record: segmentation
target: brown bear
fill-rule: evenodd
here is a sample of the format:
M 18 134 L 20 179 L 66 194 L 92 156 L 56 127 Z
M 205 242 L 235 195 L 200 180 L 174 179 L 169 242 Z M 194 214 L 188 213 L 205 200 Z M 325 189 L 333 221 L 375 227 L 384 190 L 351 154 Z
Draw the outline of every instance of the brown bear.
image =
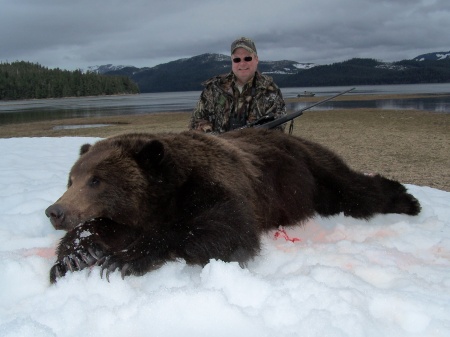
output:
M 369 176 L 353 171 L 334 153 L 318 144 L 277 131 L 257 129 L 245 129 L 215 136 L 196 132 L 185 132 L 178 134 L 126 134 L 104 139 L 92 145 L 82 145 L 79 158 L 70 171 L 67 190 L 59 200 L 47 209 L 46 213 L 55 228 L 68 231 L 59 244 L 57 251 L 57 261 L 50 271 L 50 281 L 54 282 L 68 271 L 79 270 L 97 264 L 107 275 L 118 268 L 125 275 L 142 275 L 162 265 L 167 261 L 182 258 L 188 263 L 204 265 L 211 259 L 244 263 L 256 255 L 260 248 L 260 235 L 265 231 L 299 223 L 317 214 L 329 216 L 341 213 L 356 218 L 367 219 L 378 213 L 402 213 L 416 216 L 420 211 L 420 204 L 400 183 L 378 175 Z

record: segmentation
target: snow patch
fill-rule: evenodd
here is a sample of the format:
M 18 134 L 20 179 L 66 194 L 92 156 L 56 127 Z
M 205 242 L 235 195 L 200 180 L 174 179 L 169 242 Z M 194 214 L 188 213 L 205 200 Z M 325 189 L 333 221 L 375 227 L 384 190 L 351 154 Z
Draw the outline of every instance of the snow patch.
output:
M 55 247 L 65 232 L 54 230 L 43 211 L 64 192 L 68 173 L 78 156 L 80 146 L 97 138 L 34 138 L 0 139 L 0 271 L 0 336 L 40 337 L 61 336 L 214 336 L 352 336 L 450 336 L 450 192 L 406 184 L 407 189 L 420 200 L 423 210 L 419 216 L 413 217 L 395 214 L 379 215 L 368 221 L 347 218 L 342 215 L 327 218 L 315 217 L 300 226 L 285 228 L 287 237 L 301 239 L 293 242 L 274 238 L 276 230 L 263 235 L 261 254 L 248 263 L 247 268 L 241 268 L 238 264 L 212 260 L 204 267 L 187 265 L 183 260 L 168 263 L 159 269 L 140 277 L 128 277 L 122 280 L 119 273 L 111 273 L 109 282 L 101 278 L 99 267 L 68 274 L 55 285 L 49 284 L 49 271 L 55 260 Z

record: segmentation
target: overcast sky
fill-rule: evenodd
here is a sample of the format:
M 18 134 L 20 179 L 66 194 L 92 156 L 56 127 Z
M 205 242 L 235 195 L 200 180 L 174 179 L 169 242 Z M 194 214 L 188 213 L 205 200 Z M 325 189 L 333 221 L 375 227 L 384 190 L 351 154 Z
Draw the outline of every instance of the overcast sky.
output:
M 222 53 L 228 55 L 231 42 L 237 37 L 244 36 L 252 38 L 256 44 L 260 60 L 290 60 L 323 64 L 344 61 L 354 57 L 373 58 L 384 61 L 397 61 L 411 58 L 425 53 L 450 50 L 450 0 L 214 0 L 0 0 L 0 62 L 10 62 L 21 60 L 38 63 L 46 67 L 72 70 L 89 66 L 109 64 L 119 65 L 150 66 L 204 53 Z

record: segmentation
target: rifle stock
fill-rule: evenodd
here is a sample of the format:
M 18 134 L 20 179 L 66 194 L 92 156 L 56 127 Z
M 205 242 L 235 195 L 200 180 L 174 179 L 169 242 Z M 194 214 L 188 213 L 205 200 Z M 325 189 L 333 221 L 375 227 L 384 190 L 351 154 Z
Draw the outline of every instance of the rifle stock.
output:
M 273 114 L 269 114 L 260 118 L 256 121 L 240 129 L 252 127 L 256 128 L 271 129 L 276 128 L 276 127 L 294 119 L 302 115 L 304 111 L 324 103 L 344 94 L 350 92 L 356 88 L 351 88 L 325 99 L 318 102 L 314 103 L 309 106 L 285 116 L 275 119 L 275 116 Z

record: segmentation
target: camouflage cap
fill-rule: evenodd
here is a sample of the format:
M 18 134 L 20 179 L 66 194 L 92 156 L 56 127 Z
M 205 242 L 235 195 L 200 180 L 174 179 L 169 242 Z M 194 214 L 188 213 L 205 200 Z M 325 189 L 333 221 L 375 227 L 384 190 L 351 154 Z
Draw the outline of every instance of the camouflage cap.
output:
M 231 54 L 238 48 L 243 48 L 247 50 L 248 52 L 252 53 L 257 54 L 257 52 L 255 44 L 251 39 L 245 37 L 241 37 L 233 42 L 231 45 Z

